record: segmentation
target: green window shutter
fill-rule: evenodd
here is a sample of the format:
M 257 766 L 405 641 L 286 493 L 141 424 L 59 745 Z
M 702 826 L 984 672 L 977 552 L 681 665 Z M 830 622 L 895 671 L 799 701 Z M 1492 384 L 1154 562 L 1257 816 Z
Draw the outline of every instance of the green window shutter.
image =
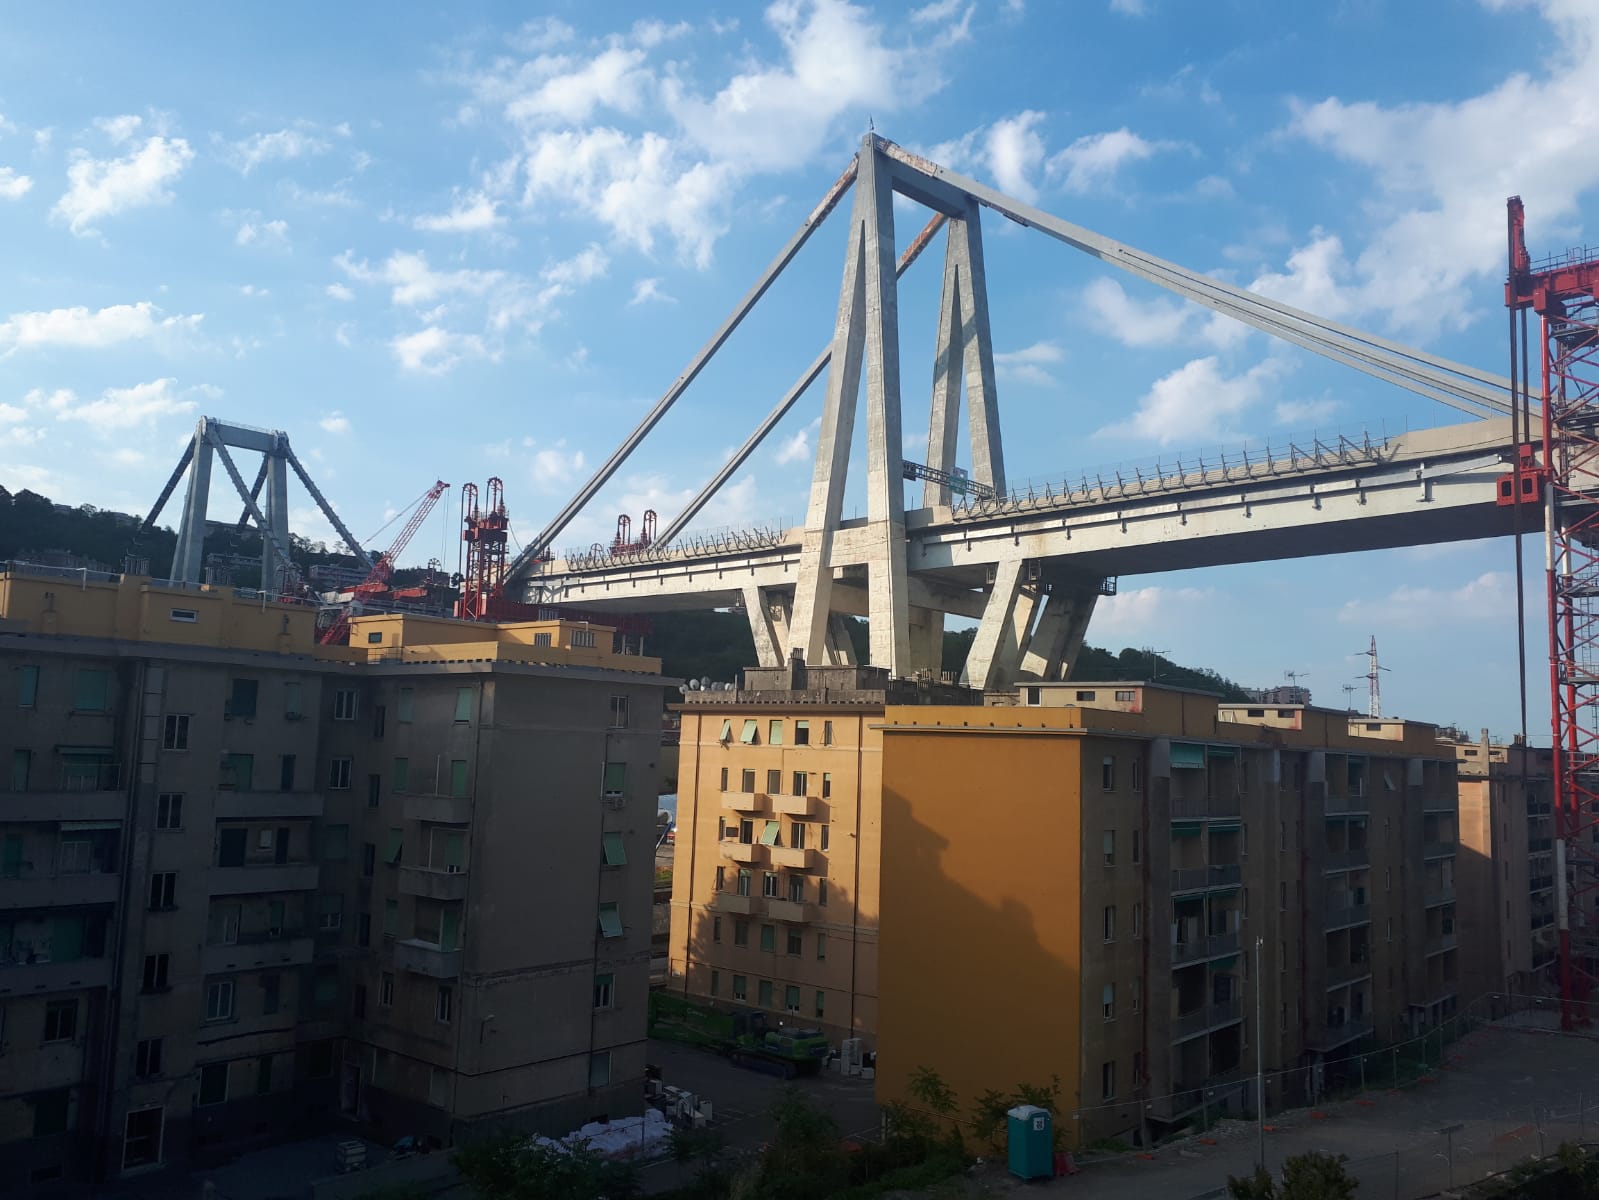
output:
M 0 849 L 0 878 L 18 878 L 21 874 L 24 844 L 22 836 L 18 834 L 6 834 Z
M 760 840 L 763 845 L 771 846 L 779 844 L 781 828 L 781 822 L 777 820 L 766 820 Z
M 724 719 L 720 735 L 720 741 L 726 743 L 730 741 L 732 736 L 732 723 L 730 719 Z
M 775 927 L 771 925 L 762 925 L 760 932 L 760 950 L 768 952 L 775 952 Z
M 408 758 L 394 758 L 393 763 L 393 790 L 397 792 L 407 791 L 409 786 L 409 763 Z
M 473 691 L 471 687 L 457 688 L 453 720 L 457 722 L 467 722 L 471 721 Z
M 599 911 L 599 924 L 603 937 L 619 937 L 623 935 L 623 928 L 617 903 L 612 902 L 601 904 Z
M 607 832 L 602 834 L 603 854 L 604 865 L 611 866 L 625 865 L 627 860 L 622 835 L 618 832 Z
M 451 769 L 451 797 L 456 798 L 464 798 L 467 794 L 467 769 L 468 765 L 466 760 L 452 760 L 450 765 Z
M 400 929 L 399 904 L 397 900 L 385 900 L 384 905 L 383 932 L 385 936 L 397 937 Z
M 761 980 L 758 985 L 758 1006 L 770 1009 L 773 1005 L 773 985 L 771 980 Z
M 780 720 L 769 720 L 768 744 L 772 746 L 781 746 L 783 743 L 783 722 Z
M 28 781 L 31 763 L 31 751 L 27 749 L 14 749 L 12 763 L 12 781 L 11 786 L 13 791 L 26 791 L 28 787 Z
M 1170 766 L 1175 769 L 1202 769 L 1205 764 L 1205 749 L 1204 745 L 1181 743 L 1171 743 Z
M 52 921 L 52 940 L 50 950 L 50 960 L 56 962 L 67 962 L 76 961 L 82 958 L 83 952 L 84 918 L 80 917 L 58 917 Z
M 452 906 L 442 910 L 440 926 L 440 949 L 448 951 L 459 949 L 460 913 L 458 908 Z
M 302 715 L 302 685 L 296 681 L 289 681 L 284 684 L 284 707 L 285 715 L 293 717 Z
M 758 722 L 754 719 L 746 719 L 743 724 L 741 739 L 742 744 L 756 744 L 758 733 Z
M 465 839 L 464 833 L 452 832 L 446 835 L 445 844 L 445 860 L 446 868 L 458 871 L 464 867 Z
M 399 689 L 397 707 L 397 721 L 408 722 L 413 721 L 414 703 L 414 689 L 407 687 Z
M 404 828 L 390 828 L 384 850 L 384 862 L 391 864 L 398 864 L 401 860 L 403 849 Z
M 624 791 L 626 783 L 626 763 L 611 763 L 607 762 L 604 769 L 604 791 L 608 794 L 618 794 Z
M 269 906 L 269 931 L 276 931 L 280 936 L 283 931 L 286 914 L 286 904 L 282 901 L 270 901 Z
M 38 666 L 24 666 L 19 669 L 18 692 L 18 707 L 34 707 L 36 703 L 39 672 Z
M 791 1010 L 798 1010 L 801 1002 L 801 989 L 796 985 L 788 985 L 785 989 L 785 1007 Z
M 80 711 L 104 711 L 108 705 L 109 675 L 105 670 L 83 668 L 76 671 L 73 709 Z

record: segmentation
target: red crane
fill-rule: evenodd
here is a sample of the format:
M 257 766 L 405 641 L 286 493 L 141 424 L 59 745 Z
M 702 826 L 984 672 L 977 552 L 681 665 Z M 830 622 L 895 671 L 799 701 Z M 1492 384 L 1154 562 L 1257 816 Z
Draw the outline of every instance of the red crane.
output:
M 439 499 L 450 485 L 440 479 L 416 503 L 411 515 L 387 551 L 378 555 L 368 576 L 353 589 L 351 596 L 339 612 L 334 622 L 319 633 L 318 642 L 324 645 L 347 644 L 351 617 L 359 611 L 363 602 L 370 603 L 388 595 L 398 556 L 404 549 L 429 515 Z
M 1593 665 L 1599 654 L 1599 252 L 1580 249 L 1534 265 L 1526 248 L 1524 208 L 1519 197 L 1509 198 L 1506 303 L 1510 310 L 1511 376 L 1516 399 L 1512 417 L 1517 451 L 1512 471 L 1500 480 L 1499 504 L 1542 506 L 1545 524 L 1546 580 L 1554 789 L 1553 875 L 1562 1029 L 1589 1024 L 1586 1000 L 1599 971 L 1593 900 L 1599 889 L 1599 850 L 1592 837 L 1599 820 L 1599 676 Z M 1542 436 L 1531 433 L 1529 376 L 1538 371 Z M 1539 347 L 1535 360 L 1529 344 L 1527 311 L 1540 318 Z

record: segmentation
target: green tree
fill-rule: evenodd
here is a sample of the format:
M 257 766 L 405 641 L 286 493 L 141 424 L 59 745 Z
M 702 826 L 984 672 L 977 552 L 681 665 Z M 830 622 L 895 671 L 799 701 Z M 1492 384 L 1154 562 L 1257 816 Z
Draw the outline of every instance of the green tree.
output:
M 1257 1167 L 1252 1175 L 1240 1177 L 1228 1176 L 1228 1192 L 1232 1200 L 1277 1200 L 1278 1194 L 1273 1178 L 1263 1167 Z
M 463 1145 L 451 1157 L 463 1178 L 483 1200 L 628 1200 L 640 1194 L 635 1169 L 629 1164 L 611 1162 L 582 1140 L 568 1147 L 536 1142 L 521 1134 L 507 1134 Z
M 833 1195 L 847 1187 L 850 1181 L 850 1165 L 835 1121 L 798 1089 L 789 1087 L 772 1112 L 775 1123 L 773 1137 L 761 1159 L 754 1194 L 765 1200 L 806 1200 Z
M 1228 1176 L 1228 1191 L 1233 1200 L 1352 1200 L 1359 1183 L 1343 1168 L 1348 1156 L 1312 1151 L 1288 1158 L 1283 1163 L 1281 1184 L 1275 1183 L 1268 1172 L 1258 1167 L 1252 1175 L 1241 1177 Z

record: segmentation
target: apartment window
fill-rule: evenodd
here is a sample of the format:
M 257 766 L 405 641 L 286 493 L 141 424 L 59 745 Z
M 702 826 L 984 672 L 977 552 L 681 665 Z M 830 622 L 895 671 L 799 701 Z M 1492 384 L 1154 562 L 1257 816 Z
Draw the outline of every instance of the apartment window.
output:
M 752 769 L 741 769 L 741 790 L 742 794 L 754 794 L 755 790 L 756 772 Z
M 1142 981 L 1141 977 L 1135 976 L 1132 981 L 1131 988 L 1131 1010 L 1136 1013 L 1140 1011 L 1141 1005 Z M 1135 1068 L 1135 1077 L 1140 1073 Z
M 611 1055 L 609 1051 L 602 1051 L 591 1054 L 589 1068 L 589 1085 L 590 1089 L 609 1086 L 611 1078 Z M 595 635 L 590 631 L 587 635 L 591 642 Z M 574 639 L 579 636 L 575 634 Z
M 831 797 L 831 773 L 825 772 L 822 775 L 822 787 L 821 796 L 825 799 Z
M 769 720 L 768 744 L 772 746 L 781 746 L 783 743 L 783 722 L 780 720 Z
M 301 684 L 297 681 L 288 681 L 283 684 L 284 706 L 284 714 L 287 719 L 300 719 L 303 714 L 301 698 Z
M 782 770 L 775 769 L 767 770 L 766 791 L 767 795 L 781 795 Z
M 414 720 L 414 689 L 409 687 L 403 687 L 398 690 L 397 701 L 397 721 L 409 723 Z
M 599 924 L 602 935 L 608 938 L 623 936 L 623 928 L 619 912 L 619 905 L 615 902 L 606 902 L 599 905 Z
M 576 648 L 594 648 L 596 644 L 596 633 L 592 630 L 574 630 L 571 635 L 571 647 Z
M 1386 919 L 1385 930 L 1386 936 L 1386 940 L 1390 942 L 1393 940 L 1393 920 L 1391 917 Z M 1508 901 L 1507 904 L 1507 916 L 1509 915 L 1508 910 Z
M 823 737 L 822 741 L 823 745 L 832 745 L 834 742 L 833 729 L 833 723 L 830 719 L 823 722 Z
M 342 926 L 342 918 L 343 898 L 342 894 L 321 895 L 318 899 L 318 929 L 322 932 L 337 932 Z
M 392 787 L 395 792 L 406 792 L 409 788 L 408 772 L 409 768 L 408 758 L 397 757 L 393 760 L 392 779 Z M 369 803 L 372 801 L 369 793 Z M 377 779 L 374 775 L 371 779 Z
M 813 1014 L 816 1019 L 823 1019 L 825 1010 L 825 991 L 819 989 L 814 992 L 814 1012 Z
M 353 721 L 357 715 L 357 692 L 353 689 L 336 689 L 334 696 L 334 704 L 333 719 L 337 721 Z
M 792 873 L 788 878 L 788 898 L 790 902 L 798 904 L 805 902 L 806 881 L 804 876 Z
M 1102 989 L 1102 1018 L 1107 1021 L 1115 1019 L 1115 983 L 1106 983 Z
M 177 872 L 160 872 L 151 874 L 148 899 L 148 908 L 153 912 L 175 908 L 175 889 L 177 876 Z
M 386 706 L 376 704 L 373 711 L 372 737 L 379 740 L 384 736 L 386 728 Z
M 1392 885 L 1391 868 L 1385 868 L 1385 890 L 1392 890 Z M 1506 876 L 1508 879 L 1508 863 L 1506 863 Z
M 207 984 L 205 1020 L 211 1022 L 231 1019 L 234 1015 L 235 986 L 232 981 L 219 981 Z
M 741 896 L 751 896 L 752 880 L 752 871 L 747 868 L 739 868 L 736 886 L 737 894 Z
M 749 943 L 749 922 L 744 919 L 734 919 L 734 945 L 740 947 L 747 947 Z
M 719 864 L 715 869 L 715 874 L 714 891 L 721 892 L 725 890 L 725 868 Z
M 237 717 L 253 718 L 257 711 L 258 681 L 253 679 L 233 679 L 230 695 L 225 711 L 228 716 Z
M 401 863 L 403 854 L 403 841 L 404 833 L 403 828 L 389 828 L 384 849 L 383 861 L 391 865 L 397 865 Z
M 1116 690 L 1114 693 L 1114 700 L 1119 703 L 1129 703 L 1135 701 L 1137 693 L 1133 690 Z
M 1143 775 L 1143 767 L 1142 760 L 1136 756 L 1131 760 L 1130 779 L 1131 791 L 1138 792 L 1142 791 Z
M 536 647 L 553 647 L 553 642 L 552 635 L 549 631 L 535 633 L 533 645 Z
M 758 744 L 758 721 L 754 719 L 747 719 L 743 721 L 740 739 L 742 744 L 753 745 Z
M 1142 937 L 1142 902 L 1135 902 L 1132 915 L 1132 936 L 1136 939 Z
M 285 792 L 292 791 L 294 787 L 296 770 L 296 756 L 292 754 L 285 754 L 280 757 L 280 779 L 279 790 Z
M 772 872 L 766 872 L 763 876 L 763 896 L 769 898 L 777 898 L 779 894 L 779 878 L 777 874 Z
M 629 698 L 623 695 L 610 697 L 610 705 L 609 728 L 616 729 L 624 729 L 629 727 Z
M 732 978 L 732 997 L 738 1001 L 747 1001 L 747 977 L 735 974 Z
M 73 710 L 81 712 L 103 712 L 108 710 L 110 697 L 110 673 L 102 669 L 78 669 L 75 674 L 75 682 Z
M 449 985 L 441 985 L 437 988 L 435 1004 L 435 1021 L 442 1024 L 451 1024 L 453 1017 L 453 988 Z
M 758 1007 L 769 1009 L 773 1007 L 773 983 L 769 980 L 759 980 L 758 985 Z
M 718 970 L 712 969 L 709 974 L 709 994 L 713 997 L 719 996 L 719 988 L 720 978 Z
M 271 1092 L 273 1077 L 273 1056 L 269 1054 L 258 1057 L 255 1090 L 257 1094 L 266 1094 Z M 363 1011 L 359 1016 L 364 1014 L 364 1004 Z M 364 998 L 364 988 L 362 992 Z
M 1102 1098 L 1107 1100 L 1115 1098 L 1116 1093 L 1116 1074 L 1114 1061 L 1102 1063 Z
M 471 722 L 472 714 L 473 687 L 459 687 L 456 692 L 453 716 L 453 721 L 457 723 Z
M 136 1045 L 135 1072 L 136 1077 L 145 1078 L 157 1077 L 161 1074 L 162 1052 L 162 1038 L 140 1040 Z
M 713 916 L 712 921 L 712 939 L 713 943 L 720 943 L 722 940 L 722 918 L 719 916 Z
M 775 819 L 764 822 L 760 841 L 762 845 L 773 846 L 781 846 L 781 822 Z
M 1115 789 L 1116 764 L 1115 756 L 1107 756 L 1102 761 L 1102 790 L 1108 792 Z
M 610 973 L 605 973 L 594 976 L 594 995 L 593 1008 L 598 1009 L 609 1009 L 613 1007 L 614 999 L 614 975 Z
M 384 909 L 383 932 L 385 938 L 393 938 L 398 937 L 400 930 L 400 921 L 398 901 L 392 899 L 384 900 Z
M 827 905 L 828 892 L 828 881 L 824 878 L 819 878 L 817 882 L 817 901 L 818 905 L 824 907 Z
M 75 1040 L 78 1008 L 78 1001 L 73 999 L 46 1002 L 46 1006 L 42 1042 L 47 1043 Z
M 819 844 L 822 851 L 826 851 L 829 849 L 830 835 L 830 825 L 822 825 L 820 828 Z
M 763 924 L 760 928 L 760 939 L 759 948 L 762 952 L 775 953 L 775 926 L 768 924 Z
M 793 771 L 792 776 L 792 785 L 791 794 L 798 796 L 803 796 L 807 794 L 808 777 L 805 771 Z
M 18 668 L 18 692 L 17 707 L 32 708 L 36 703 L 39 674 L 39 667 L 30 665 Z
M 247 792 L 253 790 L 253 754 L 230 753 L 223 759 L 221 786 L 225 789 Z
M 626 763 L 618 762 L 607 762 L 604 768 L 604 791 L 606 796 L 614 798 L 622 796 L 624 792 L 626 783 Z
M 1279 902 L 1281 911 L 1287 911 L 1288 906 L 1287 885 L 1287 881 L 1280 881 L 1279 886 Z
M 797 957 L 803 955 L 803 934 L 798 930 L 790 928 L 786 934 L 786 953 Z
M 627 861 L 622 834 L 618 832 L 604 832 L 602 836 L 602 858 L 605 866 L 618 866 L 625 865 Z
M 0 841 L 0 879 L 18 879 L 22 874 L 24 845 L 22 835 L 7 833 Z
M 352 990 L 352 1018 L 356 1020 L 364 1020 L 366 1011 L 367 997 L 367 989 L 364 983 L 356 983 Z
M 455 798 L 466 798 L 468 778 L 467 779 L 468 764 L 466 760 L 452 760 L 450 764 L 450 797 Z M 607 764 L 606 768 L 607 794 L 611 794 L 609 786 L 613 764 Z
M 1141 831 L 1133 830 L 1131 837 L 1131 862 L 1136 865 L 1141 863 L 1142 859 L 1141 850 Z
M 188 750 L 190 716 L 186 714 L 169 714 L 164 717 L 163 732 L 163 749 L 171 751 L 184 751 Z
M 1111 942 L 1115 940 L 1115 924 L 1116 910 L 1114 905 L 1106 906 L 1103 911 L 1103 925 L 1104 941 Z
M 11 778 L 11 790 L 20 792 L 28 790 L 32 754 L 29 749 L 19 748 L 13 750 Z
M 370 878 L 374 876 L 377 856 L 377 847 L 375 843 L 365 842 L 362 848 L 362 877 Z
M 785 1011 L 791 1014 L 798 1014 L 801 1010 L 801 988 L 796 985 L 785 985 L 784 1002 Z
M 1096 692 L 1091 690 L 1077 690 L 1074 697 L 1078 701 L 1094 701 L 1096 697 Z
M 395 974 L 388 972 L 383 972 L 380 976 L 379 998 L 378 1002 L 380 1007 L 392 1007 L 394 1003 L 395 989 Z
M 1041 706 L 1042 688 L 1035 686 L 1029 686 L 1024 688 L 1024 704 L 1027 706 Z
M 349 837 L 349 826 L 345 824 L 330 824 L 323 827 L 322 835 L 322 858 L 326 861 L 343 861 L 347 858 Z
M 197 1101 L 198 1105 L 213 1105 L 223 1103 L 227 1097 L 228 1063 L 205 1064 L 200 1070 L 200 1083 Z
M 330 760 L 329 780 L 328 785 L 331 790 L 346 790 L 350 788 L 352 773 L 352 760 L 347 757 L 335 757 Z
M 167 990 L 170 963 L 169 954 L 159 953 L 145 956 L 143 961 L 142 990 L 148 994 Z
M 794 727 L 794 742 L 795 746 L 808 745 L 810 740 L 809 733 L 809 720 L 796 720 Z
M 362 911 L 357 914 L 357 929 L 356 942 L 359 947 L 369 947 L 371 938 L 371 916 L 369 912 Z
M 1115 866 L 1115 831 L 1107 830 L 1102 833 L 1102 849 L 1104 864 L 1108 866 Z

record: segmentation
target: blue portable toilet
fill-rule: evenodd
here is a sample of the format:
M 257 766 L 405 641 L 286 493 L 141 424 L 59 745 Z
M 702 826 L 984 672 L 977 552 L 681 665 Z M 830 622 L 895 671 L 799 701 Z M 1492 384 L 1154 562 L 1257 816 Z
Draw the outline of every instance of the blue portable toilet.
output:
M 1054 1172 L 1052 1137 L 1052 1117 L 1047 1109 L 1031 1105 L 1022 1105 L 1007 1111 L 1008 1168 L 1011 1174 L 1024 1180 L 1052 1177 Z

